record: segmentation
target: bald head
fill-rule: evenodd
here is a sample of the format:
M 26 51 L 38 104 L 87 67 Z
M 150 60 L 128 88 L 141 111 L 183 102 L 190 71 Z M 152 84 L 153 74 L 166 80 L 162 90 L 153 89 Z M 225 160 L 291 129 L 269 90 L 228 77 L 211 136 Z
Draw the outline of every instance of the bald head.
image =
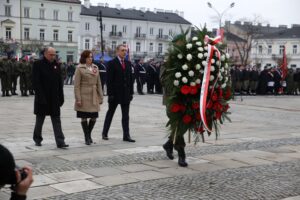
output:
M 55 60 L 56 56 L 56 50 L 52 47 L 46 47 L 44 51 L 44 56 L 49 62 L 53 62 Z

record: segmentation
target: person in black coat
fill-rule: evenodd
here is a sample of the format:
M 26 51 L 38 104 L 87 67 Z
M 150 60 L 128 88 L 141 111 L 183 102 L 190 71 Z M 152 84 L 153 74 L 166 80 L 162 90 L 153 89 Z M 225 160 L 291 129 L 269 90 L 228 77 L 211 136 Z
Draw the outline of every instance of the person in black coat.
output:
M 268 68 L 269 67 L 265 66 L 263 71 L 261 71 L 261 73 L 259 75 L 258 84 L 257 93 L 261 95 L 265 95 L 267 93 L 268 85 Z
M 146 81 L 146 67 L 145 67 L 143 59 L 142 60 L 141 58 L 135 67 L 135 72 L 137 79 L 137 88 L 138 94 L 143 95 L 144 95 L 143 88 L 143 86 Z
M 109 108 L 108 109 L 105 120 L 102 133 L 102 140 L 108 140 L 108 132 L 116 109 L 119 103 L 121 105 L 122 115 L 123 140 L 129 142 L 135 142 L 135 140 L 131 139 L 129 131 L 129 105 L 133 98 L 132 72 L 131 65 L 129 61 L 125 60 L 126 50 L 126 45 L 118 45 L 117 48 L 117 57 L 116 57 L 108 63 L 107 72 L 107 91 Z
M 34 62 L 33 67 L 33 87 L 35 92 L 34 107 L 34 113 L 36 116 L 36 120 L 33 137 L 36 146 L 41 146 L 42 139 L 42 127 L 46 116 L 50 116 L 52 122 L 57 148 L 65 148 L 70 146 L 64 143 L 65 138 L 61 128 L 60 109 L 64 102 L 63 86 L 63 82 L 62 78 L 60 65 L 56 62 L 55 57 L 55 49 L 51 47 L 46 47 L 44 53 L 44 57 L 40 60 Z
M 107 68 L 105 64 L 103 59 L 101 59 L 99 65 L 98 63 L 98 68 L 100 73 L 100 77 L 102 89 L 103 93 L 104 91 L 104 85 L 106 85 L 107 79 L 107 72 L 106 68 Z
M 147 69 L 147 93 L 150 94 L 154 94 L 154 92 L 155 78 L 157 73 L 157 69 L 156 69 L 154 61 L 151 61 Z

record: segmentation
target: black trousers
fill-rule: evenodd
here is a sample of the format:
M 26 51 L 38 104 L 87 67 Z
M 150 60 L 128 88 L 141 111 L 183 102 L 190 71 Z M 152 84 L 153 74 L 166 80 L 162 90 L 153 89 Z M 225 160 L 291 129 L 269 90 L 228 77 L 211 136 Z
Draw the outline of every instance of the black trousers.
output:
M 52 125 L 53 127 L 56 144 L 59 145 L 65 144 L 64 139 L 65 139 L 64 135 L 62 131 L 61 122 L 60 116 L 51 116 Z M 43 140 L 42 133 L 42 129 L 44 121 L 46 116 L 44 115 L 36 115 L 36 121 L 33 136 L 33 140 L 37 143 L 43 142 L 41 141 Z
M 116 109 L 118 105 L 118 103 L 112 102 L 109 103 L 109 108 L 106 114 L 106 115 L 103 128 L 102 135 L 107 137 L 108 136 L 108 132 L 110 128 L 113 117 Z M 130 137 L 129 130 L 129 110 L 130 104 L 121 104 L 122 118 L 123 137 L 123 138 L 127 138 Z
M 141 77 L 138 77 L 137 80 L 137 90 L 139 94 L 142 93 L 143 93 L 143 88 L 144 82 Z

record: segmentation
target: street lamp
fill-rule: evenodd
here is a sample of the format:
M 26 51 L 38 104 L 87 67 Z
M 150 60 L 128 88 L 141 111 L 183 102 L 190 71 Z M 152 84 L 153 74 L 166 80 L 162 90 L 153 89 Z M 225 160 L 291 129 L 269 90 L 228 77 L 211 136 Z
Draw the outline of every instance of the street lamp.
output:
M 235 3 L 233 2 L 228 6 L 230 7 L 227 7 L 224 11 L 220 12 L 209 2 L 207 2 L 208 7 L 212 9 L 217 13 L 219 20 L 219 29 L 221 29 L 222 23 L 221 25 L 222 21 L 222 18 L 223 16 L 229 9 L 234 7 L 235 5 Z
M 97 16 L 97 19 L 100 23 L 100 39 L 101 45 L 100 43 L 101 47 L 101 59 L 104 55 L 104 51 L 103 40 L 103 32 L 102 17 L 102 12 L 100 9 Z

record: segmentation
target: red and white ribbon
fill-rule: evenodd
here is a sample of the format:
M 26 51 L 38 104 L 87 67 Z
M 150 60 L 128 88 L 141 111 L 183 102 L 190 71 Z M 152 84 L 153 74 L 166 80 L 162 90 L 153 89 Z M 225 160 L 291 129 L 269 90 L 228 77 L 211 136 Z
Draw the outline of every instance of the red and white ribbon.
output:
M 203 79 L 202 82 L 200 98 L 200 112 L 201 118 L 203 122 L 204 129 L 210 132 L 212 132 L 212 130 L 213 129 L 209 128 L 206 115 L 207 101 L 208 92 L 209 88 L 210 78 L 211 66 L 212 62 L 211 61 L 215 51 L 217 54 L 217 56 L 220 62 L 220 53 L 218 49 L 213 45 L 215 45 L 221 41 L 221 37 L 219 36 L 213 39 L 210 38 L 206 35 L 204 39 L 204 40 L 207 44 L 208 48 L 208 55 L 206 60 L 207 64 L 207 66 L 205 66 Z M 215 85 L 217 81 L 217 76 L 216 78 L 213 85 Z

